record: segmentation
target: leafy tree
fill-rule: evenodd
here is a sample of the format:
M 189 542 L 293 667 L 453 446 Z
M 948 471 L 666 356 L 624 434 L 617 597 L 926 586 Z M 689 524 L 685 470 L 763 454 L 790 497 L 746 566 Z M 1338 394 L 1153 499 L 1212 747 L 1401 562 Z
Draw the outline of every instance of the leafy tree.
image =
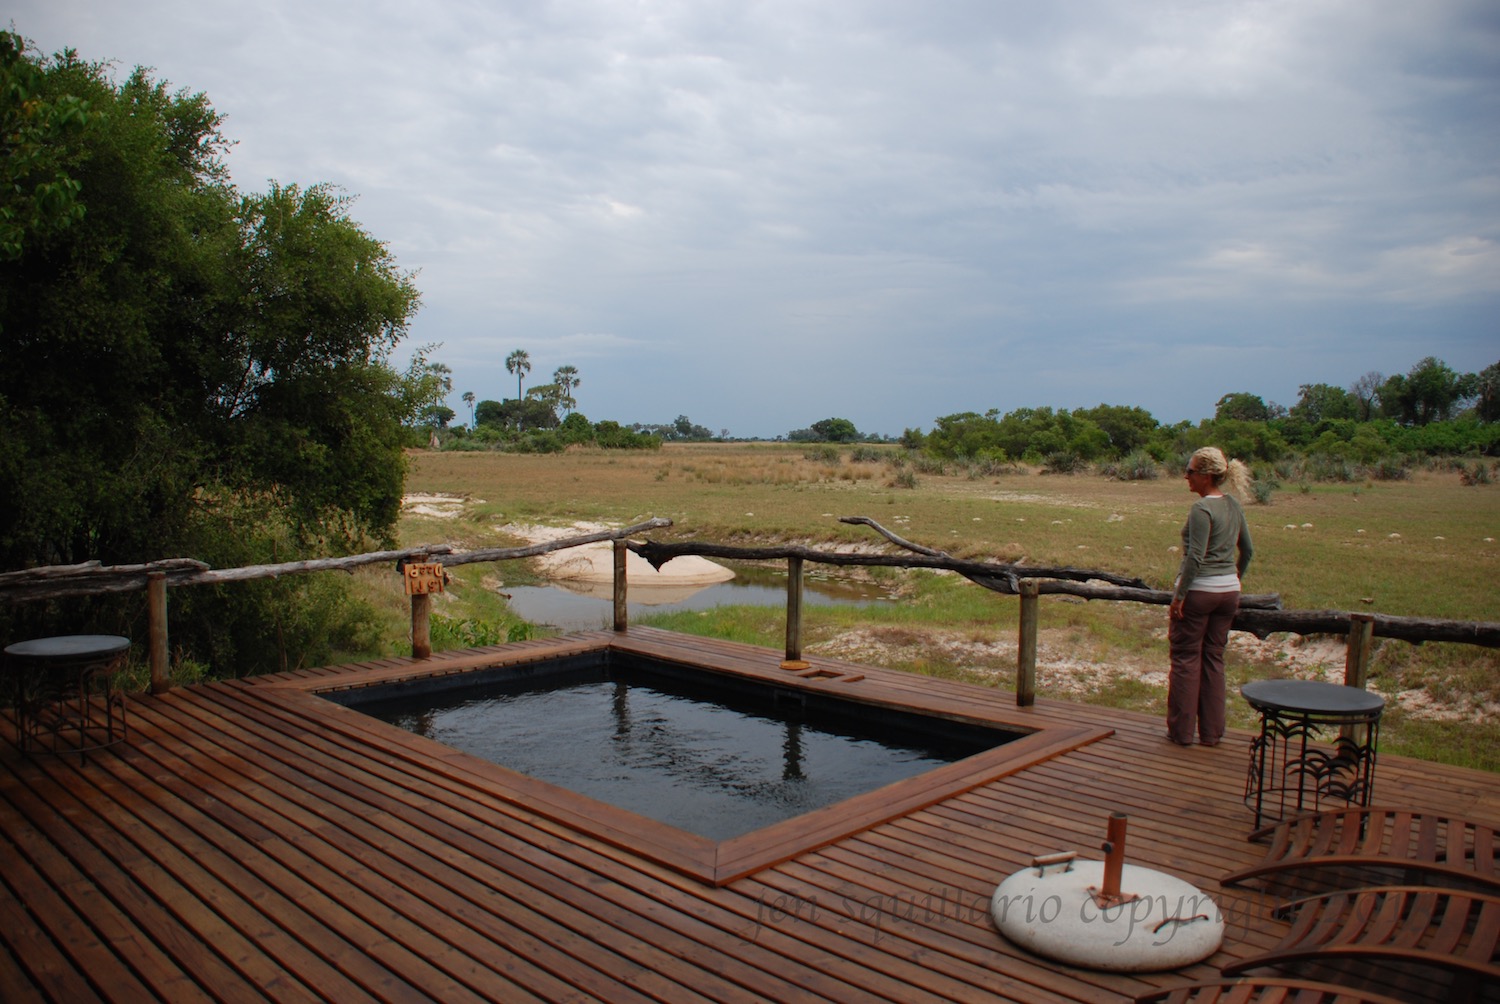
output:
M 862 437 L 854 423 L 847 419 L 834 417 L 815 422 L 810 428 L 828 442 L 853 442 L 858 440 Z
M 1240 392 L 1225 395 L 1217 402 L 1215 420 L 1234 420 L 1248 422 L 1265 422 L 1270 416 L 1269 409 L 1261 396 Z
M 471 420 L 470 424 L 471 428 L 475 425 L 474 408 L 475 408 L 476 396 L 472 391 L 467 391 L 463 393 L 461 398 L 464 404 L 470 408 L 471 414 Z
M 104 64 L 83 63 L 71 51 L 43 59 L 10 34 L 0 41 L 0 117 L 6 124 L 0 207 L 0 326 L 0 568 L 97 559 L 111 565 L 187 554 L 221 565 L 351 547 L 370 536 L 388 541 L 398 515 L 404 474 L 403 425 L 413 417 L 408 386 L 387 362 L 417 306 L 418 292 L 381 244 L 349 218 L 349 200 L 324 186 L 273 185 L 264 195 L 242 195 L 227 182 L 220 118 L 203 95 L 171 91 L 139 68 L 116 86 Z M 174 605 L 173 642 L 186 651 L 214 654 L 235 670 L 274 664 L 298 643 L 290 612 L 298 596 L 327 595 L 327 586 L 280 583 L 263 589 L 186 591 Z M 272 624 L 281 624 L 287 649 L 268 648 L 264 640 Z M 46 135 L 47 150 L 27 152 L 37 129 Z M 244 640 L 259 631 L 258 651 Z
M 558 424 L 557 416 L 550 402 L 531 397 L 523 400 L 507 400 L 503 402 L 482 401 L 478 408 L 478 421 L 481 426 L 489 425 L 514 432 L 555 428 Z
M 408 401 L 408 411 L 417 426 L 434 430 L 445 428 L 455 415 L 443 402 L 452 389 L 451 369 L 444 364 L 430 359 L 430 355 L 439 345 L 424 345 L 415 352 L 408 367 L 403 387 Z
M 1093 409 L 1077 409 L 1072 413 L 1074 417 L 1091 421 L 1101 429 L 1108 439 L 1110 452 L 1116 456 L 1123 456 L 1143 447 L 1149 443 L 1159 424 L 1148 411 L 1139 407 L 1101 404 Z
M 1392 376 L 1380 388 L 1379 397 L 1382 414 L 1404 425 L 1422 425 L 1450 418 L 1459 402 L 1474 392 L 1474 380 L 1458 374 L 1441 361 L 1433 357 L 1426 357 L 1415 365 L 1408 374 Z
M 76 94 L 52 92 L 45 81 L 44 68 L 27 56 L 24 40 L 12 32 L 0 32 L 0 197 L 0 260 L 13 261 L 20 258 L 28 239 L 39 240 L 82 220 L 86 208 L 79 198 L 82 184 L 69 173 L 68 158 L 78 135 L 98 113 L 91 111 L 89 100 Z
M 566 443 L 587 443 L 594 439 L 593 425 L 580 413 L 575 411 L 565 417 L 559 427 L 560 434 Z
M 517 400 L 521 400 L 523 396 L 522 391 L 522 378 L 531 371 L 532 366 L 529 360 L 529 353 L 522 349 L 516 349 L 509 354 L 504 362 L 507 372 L 516 375 L 518 382 L 518 389 Z
M 1359 410 L 1358 402 L 1344 389 L 1324 383 L 1300 385 L 1298 401 L 1289 411 L 1289 415 L 1294 415 L 1314 425 L 1324 420 L 1356 418 Z
M 813 423 L 809 428 L 796 430 L 789 433 L 787 437 L 790 442 L 856 442 L 862 438 L 853 422 L 843 418 L 829 418 Z
M 1493 422 L 1500 421 L 1500 362 L 1496 362 L 1477 374 L 1475 392 L 1477 397 L 1476 408 L 1477 417 L 1484 422 Z

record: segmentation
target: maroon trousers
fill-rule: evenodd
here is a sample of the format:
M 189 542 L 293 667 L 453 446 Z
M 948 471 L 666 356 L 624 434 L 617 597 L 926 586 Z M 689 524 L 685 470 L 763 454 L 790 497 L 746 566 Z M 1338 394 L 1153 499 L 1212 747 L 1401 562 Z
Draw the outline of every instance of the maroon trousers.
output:
M 1221 740 L 1225 732 L 1226 694 L 1224 651 L 1231 625 L 1237 611 L 1239 592 L 1217 593 L 1190 590 L 1185 599 L 1182 618 L 1170 621 L 1169 634 L 1171 668 L 1169 678 L 1167 729 L 1170 739 L 1183 744 L 1193 743 L 1195 730 L 1200 742 L 1211 745 Z

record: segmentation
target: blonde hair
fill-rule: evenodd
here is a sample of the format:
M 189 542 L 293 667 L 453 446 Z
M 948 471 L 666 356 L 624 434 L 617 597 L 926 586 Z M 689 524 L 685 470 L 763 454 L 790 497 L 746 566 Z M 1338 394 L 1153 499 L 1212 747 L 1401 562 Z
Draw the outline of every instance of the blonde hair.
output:
M 1253 477 L 1247 465 L 1237 459 L 1227 460 L 1222 450 L 1216 447 L 1209 446 L 1200 448 L 1193 453 L 1189 462 L 1197 461 L 1199 469 L 1210 475 L 1215 485 L 1244 501 L 1248 501 Z

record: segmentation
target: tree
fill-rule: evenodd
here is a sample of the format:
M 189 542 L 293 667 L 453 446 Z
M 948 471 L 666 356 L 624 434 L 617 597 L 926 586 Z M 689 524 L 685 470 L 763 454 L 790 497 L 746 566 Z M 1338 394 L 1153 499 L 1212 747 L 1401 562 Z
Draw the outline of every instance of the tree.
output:
M 1349 419 L 1356 418 L 1360 408 L 1358 402 L 1344 389 L 1324 383 L 1300 385 L 1298 402 L 1288 411 L 1290 415 L 1296 416 L 1313 425 L 1326 420 Z
M 854 423 L 847 419 L 835 417 L 817 421 L 809 428 L 821 441 L 844 443 L 858 441 L 861 437 Z
M 560 366 L 554 373 L 553 378 L 554 385 L 559 389 L 558 403 L 564 410 L 571 413 L 576 405 L 576 401 L 572 395 L 572 390 L 580 386 L 581 382 L 576 368 L 570 365 Z
M 79 198 L 82 184 L 68 173 L 66 159 L 76 137 L 98 113 L 91 111 L 88 99 L 72 93 L 48 93 L 43 68 L 26 55 L 24 40 L 12 32 L 0 32 L 0 193 L 0 261 L 19 259 L 28 240 L 40 240 L 83 219 L 85 208 Z
M 1379 391 L 1385 380 L 1384 376 L 1377 371 L 1369 371 L 1355 381 L 1348 389 L 1349 394 L 1357 404 L 1357 412 L 1355 416 L 1359 421 L 1369 421 L 1374 417 L 1378 402 Z
M 1073 417 L 1090 420 L 1102 430 L 1108 438 L 1111 452 L 1115 455 L 1123 456 L 1147 445 L 1159 424 L 1150 413 L 1143 408 L 1132 406 L 1114 406 L 1102 404 L 1092 409 L 1078 409 L 1073 412 Z
M 1476 377 L 1476 393 L 1477 397 L 1476 408 L 1477 417 L 1484 422 L 1493 422 L 1500 421 L 1500 361 L 1484 369 Z
M 413 417 L 406 385 L 387 360 L 418 304 L 418 292 L 384 247 L 349 217 L 350 200 L 325 186 L 275 185 L 263 195 L 242 195 L 227 181 L 219 116 L 203 95 L 171 91 L 139 68 L 117 86 L 103 64 L 86 64 L 70 52 L 42 59 L 9 34 L 0 45 L 7 90 L 0 97 L 0 115 L 9 125 L 45 114 L 26 107 L 87 109 L 82 118 L 50 133 L 53 145 L 41 159 L 6 158 L 0 204 L 10 256 L 0 277 L 0 568 L 96 560 L 112 565 L 188 555 L 222 566 L 339 550 L 393 535 L 404 479 L 403 425 Z M 318 644 L 311 629 L 296 643 L 291 622 L 271 608 L 335 588 L 288 583 L 224 595 L 204 589 L 174 602 L 173 643 L 231 672 L 275 664 L 286 653 L 266 644 L 269 624 L 282 624 L 284 644 Z M 60 184 L 70 195 L 58 212 L 34 212 L 12 195 Z
M 430 354 L 439 348 L 440 344 L 429 344 L 421 347 L 414 352 L 404 380 L 404 391 L 408 401 L 407 411 L 414 425 L 434 429 L 445 428 L 454 416 L 454 412 L 443 403 L 452 389 L 451 369 L 444 364 L 430 359 Z
M 1216 404 L 1215 421 L 1232 420 L 1251 422 L 1265 422 L 1269 417 L 1269 410 L 1263 399 L 1259 396 L 1243 392 L 1224 395 Z
M 523 399 L 522 388 L 522 377 L 530 372 L 532 368 L 527 350 L 515 349 L 505 360 L 506 371 L 515 375 L 518 381 L 518 388 L 517 401 Z
M 1475 378 L 1458 374 L 1435 357 L 1426 357 L 1415 365 L 1408 374 L 1392 376 L 1380 386 L 1379 399 L 1382 414 L 1404 425 L 1424 425 L 1451 417 L 1456 405 L 1466 397 L 1473 395 Z
M 476 396 L 472 391 L 465 391 L 461 397 L 462 401 L 470 408 L 471 416 L 470 428 L 472 429 L 475 425 L 474 408 L 475 408 Z

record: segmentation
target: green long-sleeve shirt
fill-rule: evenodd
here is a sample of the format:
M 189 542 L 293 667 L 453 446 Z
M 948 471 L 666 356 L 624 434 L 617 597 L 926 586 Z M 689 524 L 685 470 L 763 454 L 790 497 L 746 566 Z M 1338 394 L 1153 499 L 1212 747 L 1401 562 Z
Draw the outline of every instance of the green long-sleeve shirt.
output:
M 1225 495 L 1210 498 L 1205 496 L 1194 503 L 1182 532 L 1183 555 L 1173 599 L 1183 599 L 1197 577 L 1235 573 L 1243 578 L 1253 555 L 1253 546 L 1242 508 L 1232 496 Z

